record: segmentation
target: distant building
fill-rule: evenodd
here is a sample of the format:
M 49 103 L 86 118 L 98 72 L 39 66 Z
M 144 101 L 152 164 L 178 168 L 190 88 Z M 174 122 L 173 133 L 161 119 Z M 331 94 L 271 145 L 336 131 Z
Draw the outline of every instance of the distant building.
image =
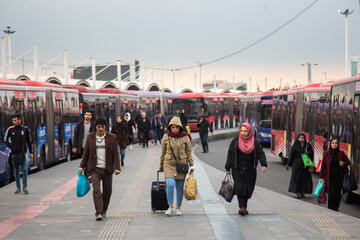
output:
M 96 79 L 100 81 L 109 81 L 113 80 L 117 78 L 117 66 L 115 65 L 111 65 L 106 69 L 102 72 L 101 72 L 96 75 Z M 85 80 L 91 78 L 92 74 L 92 67 L 90 66 L 85 66 L 83 67 L 78 67 L 73 70 L 73 77 L 74 79 L 78 79 Z M 121 81 L 129 81 L 130 79 L 130 65 L 121 65 Z M 100 71 L 106 67 L 105 65 L 101 66 L 96 66 L 96 72 Z

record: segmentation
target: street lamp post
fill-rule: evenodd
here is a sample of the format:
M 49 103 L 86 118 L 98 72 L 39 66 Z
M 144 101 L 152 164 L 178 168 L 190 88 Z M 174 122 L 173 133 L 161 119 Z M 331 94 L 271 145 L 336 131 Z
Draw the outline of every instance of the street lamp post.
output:
M 343 14 L 345 17 L 345 76 L 348 77 L 348 15 L 352 14 L 354 12 L 347 9 L 344 11 L 338 10 L 339 15 L 340 14 Z
M 11 34 L 15 33 L 15 29 L 14 31 L 12 31 L 10 26 L 7 26 L 7 29 L 2 31 L 8 35 L 8 55 L 9 73 L 10 75 L 12 71 L 12 67 L 11 63 L 12 61 L 11 46 Z
M 308 70 L 308 84 L 311 84 L 311 80 L 312 82 L 311 77 L 311 66 L 313 65 L 317 66 L 315 65 L 319 65 L 317 63 L 311 64 L 313 63 L 307 62 L 306 63 Z M 301 66 L 305 66 L 305 64 L 301 64 Z
M 202 71 L 202 67 L 204 64 L 204 62 L 196 61 L 196 62 L 199 66 L 199 78 L 200 92 L 202 88 L 202 80 L 201 75 Z

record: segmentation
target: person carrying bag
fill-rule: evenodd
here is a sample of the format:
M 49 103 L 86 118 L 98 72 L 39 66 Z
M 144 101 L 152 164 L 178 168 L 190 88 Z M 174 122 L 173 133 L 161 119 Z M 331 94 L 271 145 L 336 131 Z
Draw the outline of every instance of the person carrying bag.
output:
M 184 195 L 186 200 L 196 200 L 197 198 L 197 192 L 198 194 L 197 186 L 197 182 L 195 178 L 193 173 L 191 173 L 187 179 L 186 182 Z
M 227 173 L 222 181 L 222 183 L 219 191 L 219 195 L 223 197 L 227 202 L 231 202 L 233 198 L 234 194 L 234 182 L 231 175 Z
M 193 172 L 193 162 L 191 150 L 191 137 L 184 129 L 179 118 L 174 116 L 168 124 L 167 133 L 163 137 L 161 144 L 161 150 L 162 148 L 160 159 L 159 171 L 164 171 L 164 175 L 166 183 L 166 194 L 169 207 L 164 215 L 171 216 L 175 215 L 179 216 L 183 214 L 180 209 L 184 195 L 184 185 L 186 176 L 189 171 L 189 164 L 190 166 L 190 176 Z M 176 187 L 176 208 L 174 208 L 174 193 Z

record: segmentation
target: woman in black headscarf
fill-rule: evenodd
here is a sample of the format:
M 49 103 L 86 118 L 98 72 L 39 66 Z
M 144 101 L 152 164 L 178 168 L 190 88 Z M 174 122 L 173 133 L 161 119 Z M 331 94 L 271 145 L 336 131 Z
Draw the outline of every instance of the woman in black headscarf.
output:
M 112 128 L 111 133 L 115 134 L 118 142 L 118 146 L 121 162 L 121 166 L 124 166 L 125 153 L 127 145 L 128 133 L 128 128 L 127 124 L 123 121 L 121 116 L 118 116 L 116 121 L 113 127 Z
M 306 140 L 306 136 L 301 133 L 297 137 L 295 142 L 292 147 L 286 169 L 288 169 L 288 166 L 292 165 L 292 173 L 291 177 L 288 191 L 296 194 L 296 198 L 304 198 L 306 194 L 312 194 L 313 185 L 311 175 L 309 171 L 309 167 L 305 167 L 301 154 L 306 153 L 313 162 L 313 157 L 314 153 L 312 148 L 310 144 Z
M 325 192 L 328 193 L 328 208 L 333 210 L 338 211 L 341 199 L 341 190 L 343 189 L 344 171 L 344 167 L 349 165 L 350 161 L 344 152 L 339 149 L 339 140 L 335 138 L 330 140 L 330 146 L 329 150 L 324 153 L 323 160 L 321 165 L 320 176 L 320 181 L 325 181 Z

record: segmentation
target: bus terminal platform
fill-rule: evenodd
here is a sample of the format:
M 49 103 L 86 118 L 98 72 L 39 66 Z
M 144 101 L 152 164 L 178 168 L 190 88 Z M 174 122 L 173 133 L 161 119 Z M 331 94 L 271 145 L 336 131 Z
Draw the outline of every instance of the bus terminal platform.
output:
M 184 215 L 168 217 L 162 212 L 151 212 L 151 182 L 156 180 L 156 172 L 158 168 L 161 149 L 159 145 L 149 144 L 149 148 L 142 148 L 136 143 L 132 150 L 126 150 L 125 165 L 119 175 L 113 177 L 113 191 L 106 219 L 102 221 L 95 221 L 95 212 L 92 197 L 92 190 L 84 197 L 78 198 L 75 191 L 77 178 L 77 172 L 80 159 L 60 164 L 28 176 L 28 187 L 30 194 L 14 194 L 16 187 L 14 182 L 0 189 L 0 239 L 32 239 L 43 240 L 67 239 L 211 239 L 293 239 L 360 239 L 360 220 L 351 216 L 329 210 L 326 208 L 307 203 L 257 186 L 248 204 L 249 216 L 239 216 L 236 196 L 230 204 L 224 200 L 217 194 L 225 173 L 206 164 L 193 153 L 196 168 L 194 174 L 197 181 L 199 194 L 197 200 L 191 201 L 183 200 L 182 211 Z M 235 129 L 216 130 L 212 140 L 222 139 L 236 136 L 239 132 Z M 194 148 L 201 147 L 196 145 L 199 141 L 198 133 L 192 133 Z M 214 149 L 209 152 L 200 156 L 208 158 L 214 157 L 211 153 Z M 219 160 L 225 162 L 226 156 Z M 159 179 L 164 180 L 161 173 Z

